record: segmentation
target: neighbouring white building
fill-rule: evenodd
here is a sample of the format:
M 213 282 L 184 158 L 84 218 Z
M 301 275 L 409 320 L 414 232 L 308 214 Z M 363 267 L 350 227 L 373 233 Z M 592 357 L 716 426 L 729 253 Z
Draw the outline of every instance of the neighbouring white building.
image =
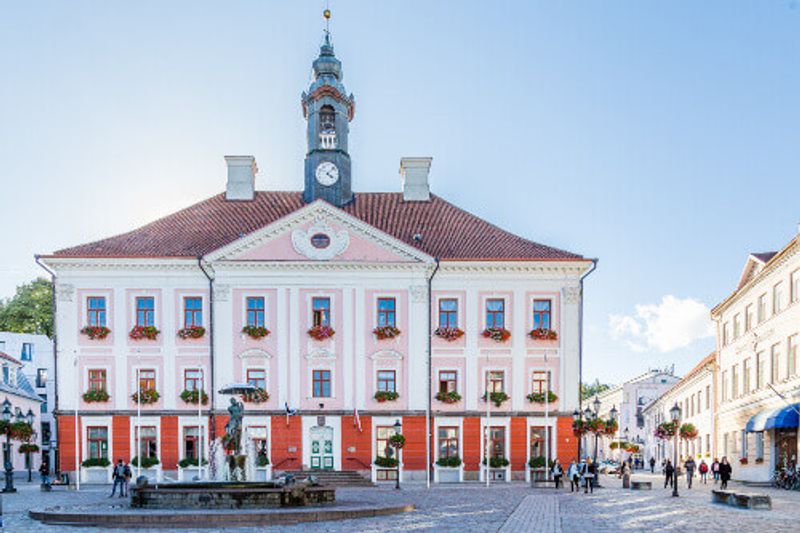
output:
M 658 425 L 671 420 L 670 410 L 677 404 L 681 410 L 681 424 L 692 423 L 698 431 L 698 438 L 690 440 L 678 439 L 678 457 L 685 459 L 692 455 L 698 463 L 702 460 L 709 462 L 716 456 L 715 419 L 715 383 L 716 353 L 711 353 L 700 361 L 695 367 L 657 399 L 644 408 L 644 445 L 641 453 L 646 464 L 652 456 L 660 469 L 662 460 L 674 458 L 674 440 L 666 441 L 655 437 L 655 431 Z
M 599 440 L 598 458 L 619 458 L 619 453 L 611 449 L 611 443 L 618 440 L 625 440 L 626 436 L 629 442 L 643 443 L 645 439 L 645 426 L 643 414 L 643 409 L 650 404 L 676 383 L 679 379 L 674 373 L 674 368 L 651 369 L 644 373 L 608 390 L 597 396 L 600 401 L 599 417 L 609 420 L 612 407 L 618 411 L 619 434 L 611 438 L 604 438 Z M 588 450 L 592 448 L 594 442 L 589 442 Z
M 37 415 L 38 423 L 34 429 L 38 434 L 40 442 L 40 460 L 47 462 L 51 469 L 55 466 L 56 454 L 56 426 L 52 411 L 55 404 L 54 358 L 53 344 L 50 338 L 44 335 L 4 332 L 0 331 L 0 352 L 7 354 L 21 363 L 21 372 L 24 376 L 24 382 L 20 379 L 20 385 L 25 393 L 32 393 L 41 400 Z M 40 463 L 36 461 L 37 470 Z
M 788 463 L 795 463 L 798 452 L 798 409 L 800 405 L 800 376 L 798 372 L 798 348 L 800 328 L 800 234 L 778 252 L 754 253 L 748 257 L 738 285 L 732 294 L 714 308 L 711 313 L 717 327 L 717 342 L 719 357 L 719 388 L 717 397 L 719 408 L 717 427 L 718 454 L 728 456 L 733 466 L 733 478 L 760 482 L 769 480 L 774 470 Z

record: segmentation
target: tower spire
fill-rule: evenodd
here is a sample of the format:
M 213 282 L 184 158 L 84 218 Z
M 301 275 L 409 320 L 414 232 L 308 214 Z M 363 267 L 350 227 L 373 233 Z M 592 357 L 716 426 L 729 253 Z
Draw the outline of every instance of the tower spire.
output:
M 329 8 L 329 2 L 326 0 L 326 8 L 323 12 L 323 16 L 325 19 L 326 28 L 325 26 L 325 44 L 330 47 L 330 25 L 331 11 Z

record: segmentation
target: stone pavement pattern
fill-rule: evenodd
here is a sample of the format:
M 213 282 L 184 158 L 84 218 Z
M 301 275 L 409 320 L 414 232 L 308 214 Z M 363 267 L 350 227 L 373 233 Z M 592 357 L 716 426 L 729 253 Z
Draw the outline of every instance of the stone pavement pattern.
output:
M 599 489 L 593 494 L 570 494 L 569 490 L 539 489 L 533 490 L 523 484 L 497 484 L 488 489 L 478 484 L 436 486 L 430 490 L 419 484 L 408 484 L 399 492 L 389 487 L 369 488 L 344 488 L 337 491 L 343 499 L 385 503 L 415 503 L 417 511 L 398 515 L 334 522 L 311 523 L 267 528 L 240 528 L 236 532 L 368 532 L 426 531 L 493 532 L 499 531 L 556 533 L 589 532 L 593 533 L 628 532 L 724 532 L 800 532 L 800 492 L 730 486 L 734 490 L 769 493 L 773 498 L 773 511 L 749 511 L 710 504 L 711 483 L 688 490 L 680 483 L 680 498 L 672 498 L 657 478 L 637 473 L 635 479 L 655 480 L 654 490 L 639 492 L 621 490 L 619 480 L 603 478 L 604 489 Z M 38 486 L 22 483 L 18 494 L 3 496 L 5 531 L 22 532 L 80 531 L 82 529 L 46 526 L 27 517 L 27 508 L 59 506 L 66 508 L 83 507 L 108 509 L 128 509 L 126 501 L 106 498 L 106 488 L 90 488 L 77 493 L 73 491 L 39 492 Z M 221 531 L 197 528 L 197 531 Z M 169 531 L 161 529 L 137 531 Z

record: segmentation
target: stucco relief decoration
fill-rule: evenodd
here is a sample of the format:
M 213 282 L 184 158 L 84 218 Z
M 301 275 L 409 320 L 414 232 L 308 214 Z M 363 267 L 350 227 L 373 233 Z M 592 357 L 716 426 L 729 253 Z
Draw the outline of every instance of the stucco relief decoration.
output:
M 259 349 L 248 349 L 239 354 L 238 356 L 240 359 L 257 358 L 262 358 L 271 359 L 272 357 L 267 351 Z
M 292 233 L 292 243 L 296 252 L 312 260 L 330 260 L 343 253 L 349 247 L 349 234 L 346 230 L 336 231 L 329 225 L 325 219 L 319 218 L 307 230 L 295 229 Z
M 417 303 L 421 303 L 427 301 L 427 288 L 423 285 L 414 285 L 409 287 L 409 291 L 411 298 L 412 302 Z
M 579 304 L 581 297 L 581 291 L 580 287 L 566 287 L 563 289 L 565 301 L 568 304 Z
M 395 350 L 381 350 L 369 355 L 370 359 L 375 360 L 380 360 L 387 361 L 396 360 L 398 361 L 403 359 L 403 355 Z
M 227 302 L 230 294 L 230 286 L 225 284 L 214 285 L 214 299 L 219 302 Z
M 332 351 L 325 349 L 315 349 L 308 353 L 305 357 L 308 360 L 330 360 L 335 359 L 335 355 Z
M 57 293 L 58 301 L 67 302 L 73 302 L 73 296 L 75 291 L 75 287 L 71 284 L 57 284 Z

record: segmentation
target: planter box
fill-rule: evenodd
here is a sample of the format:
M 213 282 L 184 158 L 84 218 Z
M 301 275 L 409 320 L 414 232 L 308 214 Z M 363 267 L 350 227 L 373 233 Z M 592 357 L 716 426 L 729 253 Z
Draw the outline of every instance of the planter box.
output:
M 272 480 L 272 465 L 268 465 L 264 467 L 256 467 L 255 481 L 268 481 Z
M 184 468 L 178 466 L 178 472 L 177 476 L 179 482 L 190 482 L 195 481 L 196 477 L 200 478 L 200 467 L 196 466 L 191 466 Z M 209 466 L 205 465 L 203 468 L 206 476 L 208 476 Z
M 143 468 L 139 469 L 138 475 L 146 477 L 151 484 L 156 483 L 160 483 L 162 480 L 162 468 L 160 464 L 150 468 Z M 137 474 L 137 468 L 131 464 L 132 482 L 135 485 Z
M 434 483 L 457 483 L 463 481 L 463 465 L 458 467 L 443 467 L 438 465 L 434 465 Z
M 488 473 L 490 481 L 505 482 L 511 482 L 511 469 L 510 465 L 502 468 L 488 468 Z M 486 465 L 481 465 L 480 477 L 480 481 L 484 482 L 486 481 L 487 469 Z
M 547 475 L 546 469 L 542 467 L 534 468 L 528 467 L 526 471 L 526 482 L 529 483 L 533 481 L 546 479 Z M 566 472 L 564 476 L 566 478 Z
M 395 482 L 398 474 L 397 468 L 389 468 L 379 467 L 373 464 L 371 467 L 371 480 L 373 483 L 386 482 Z M 401 482 L 403 481 L 402 468 L 401 464 L 399 473 Z
M 107 467 L 81 467 L 80 474 L 82 483 L 91 484 L 110 484 L 112 481 L 112 466 Z

